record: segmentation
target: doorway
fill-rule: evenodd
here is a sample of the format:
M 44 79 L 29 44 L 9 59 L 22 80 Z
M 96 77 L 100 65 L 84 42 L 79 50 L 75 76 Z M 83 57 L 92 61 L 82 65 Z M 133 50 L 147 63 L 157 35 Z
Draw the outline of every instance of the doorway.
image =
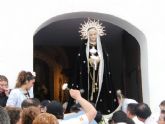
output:
M 37 58 L 41 58 L 47 65 L 47 72 L 43 71 L 48 74 L 47 89 L 48 87 L 48 99 L 55 99 L 61 102 L 65 102 L 67 99 L 67 93 L 61 90 L 61 87 L 63 83 L 69 82 L 73 75 L 73 71 L 75 63 L 75 59 L 76 57 L 82 41 L 81 40 L 78 31 L 81 23 L 82 23 L 89 17 L 99 19 L 103 24 L 106 28 L 106 32 L 107 36 L 103 37 L 104 45 L 107 46 L 107 50 L 109 53 L 111 59 L 110 63 L 112 68 L 111 69 L 113 76 L 112 81 L 114 82 L 116 89 L 121 89 L 124 95 L 127 97 L 135 99 L 140 102 L 144 101 L 143 100 L 142 87 L 141 64 L 141 55 L 140 51 L 141 49 L 138 40 L 124 29 L 118 25 L 115 25 L 114 22 L 113 17 L 98 13 L 91 13 L 86 12 L 82 13 L 73 13 L 61 15 L 50 19 L 43 24 L 39 27 L 34 35 L 34 71 L 36 71 L 36 66 L 41 66 L 37 60 Z

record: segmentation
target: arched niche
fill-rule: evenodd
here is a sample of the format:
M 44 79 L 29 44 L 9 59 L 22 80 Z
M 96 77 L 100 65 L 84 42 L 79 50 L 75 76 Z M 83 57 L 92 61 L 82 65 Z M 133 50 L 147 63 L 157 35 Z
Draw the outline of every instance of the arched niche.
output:
M 40 49 L 42 52 L 42 49 L 49 49 L 49 53 L 51 51 L 52 58 L 62 67 L 64 71 L 67 76 L 72 72 L 69 68 L 73 68 L 74 64 L 75 57 L 81 43 L 80 37 L 78 32 L 80 24 L 84 22 L 88 17 L 100 20 L 106 28 L 107 35 L 103 38 L 111 56 L 112 62 L 111 60 L 112 72 L 114 76 L 113 80 L 115 83 L 117 89 L 122 89 L 124 94 L 128 97 L 133 98 L 139 101 L 145 100 L 146 104 L 148 99 L 149 94 L 148 87 L 148 70 L 147 47 L 147 43 L 144 34 L 137 28 L 128 22 L 124 20 L 114 16 L 108 14 L 88 12 L 77 12 L 73 13 L 69 13 L 56 16 L 48 20 L 39 26 L 34 35 L 34 51 Z M 60 87 L 53 87 L 57 89 Z M 59 48 L 61 51 L 60 53 Z

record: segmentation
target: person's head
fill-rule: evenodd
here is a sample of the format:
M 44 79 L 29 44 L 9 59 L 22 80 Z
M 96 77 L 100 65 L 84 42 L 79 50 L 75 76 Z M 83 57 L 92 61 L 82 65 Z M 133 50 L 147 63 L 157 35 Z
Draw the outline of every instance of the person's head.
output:
M 113 114 L 112 119 L 110 122 L 109 120 L 109 124 L 113 124 L 122 123 L 130 124 L 134 124 L 134 122 L 130 119 L 127 117 L 126 113 L 120 110 L 118 111 L 117 111 Z
M 15 107 L 7 107 L 5 108 L 10 118 L 10 124 L 21 124 L 22 120 L 21 119 L 21 110 L 22 112 L 21 108 Z
M 151 111 L 149 106 L 147 104 L 143 103 L 139 103 L 138 105 L 137 103 L 136 110 L 136 114 L 139 120 L 143 122 L 151 115 Z
M 23 100 L 23 101 L 21 105 L 21 108 L 27 108 L 31 106 L 40 107 L 40 101 L 36 98 L 30 98 Z
M 159 118 L 157 122 L 159 123 L 157 124 L 165 124 L 165 114 L 160 114 Z
M 58 119 L 52 114 L 46 113 L 42 113 L 40 114 L 34 119 L 32 124 L 59 124 Z
M 4 108 L 0 106 L 0 124 L 10 124 L 10 120 L 9 116 L 7 112 Z
M 33 76 L 31 72 L 21 71 L 18 75 L 16 86 L 16 88 L 20 88 L 20 87 L 24 86 L 26 90 L 29 90 L 34 84 L 35 80 L 35 76 Z
M 5 89 L 9 88 L 8 87 L 8 80 L 6 76 L 2 75 L 0 75 L 0 93 L 5 92 Z
M 95 27 L 92 27 L 88 29 L 88 31 L 89 41 L 93 43 L 96 43 L 98 33 Z
M 103 117 L 101 113 L 102 112 L 97 111 L 97 112 L 96 116 L 94 120 L 98 123 L 102 121 L 103 121 Z
M 47 107 L 50 102 L 51 104 L 51 101 L 49 100 L 45 100 L 41 101 L 41 113 L 43 113 L 47 111 Z
M 165 113 L 165 100 L 163 100 L 160 104 L 159 106 L 160 110 L 161 113 Z
M 129 103 L 127 107 L 127 113 L 126 111 L 127 117 L 132 118 L 135 116 L 136 116 L 136 108 L 137 104 L 135 103 Z
M 32 123 L 36 116 L 38 116 L 40 113 L 40 109 L 38 107 L 30 106 L 32 107 L 24 108 L 23 107 L 22 112 L 21 116 L 22 120 L 22 124 L 32 124 Z
M 116 123 L 122 122 L 126 122 L 126 118 L 127 118 L 126 114 L 122 111 L 121 110 L 116 112 L 115 112 L 112 117 L 112 121 L 114 121 Z
M 59 119 L 63 119 L 64 115 L 64 111 L 62 105 L 62 104 L 57 101 L 53 100 L 55 101 L 53 101 L 47 105 L 47 113 L 50 113 L 54 115 Z

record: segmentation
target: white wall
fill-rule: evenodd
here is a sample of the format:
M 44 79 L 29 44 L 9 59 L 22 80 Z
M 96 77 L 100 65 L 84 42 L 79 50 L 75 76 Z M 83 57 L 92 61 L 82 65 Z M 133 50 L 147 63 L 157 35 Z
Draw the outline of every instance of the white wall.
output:
M 165 77 L 164 79 L 165 71 L 165 55 L 162 53 L 165 53 L 164 43 L 165 41 L 164 31 L 165 27 L 165 15 L 163 12 L 165 11 L 164 4 L 163 0 L 99 0 L 47 0 L 43 1 L 39 0 L 30 0 L 26 1 L 20 0 L 6 0 L 0 2 L 0 66 L 0 74 L 5 74 L 9 79 L 10 87 L 14 87 L 17 74 L 21 70 L 27 70 L 32 71 L 33 67 L 32 58 L 33 60 L 33 35 L 38 26 L 50 18 L 60 14 L 74 12 L 83 11 L 98 12 L 110 14 L 125 20 L 129 22 L 141 30 L 145 34 L 147 41 L 148 62 L 149 82 L 143 82 L 143 92 L 147 91 L 149 92 L 149 96 L 144 96 L 146 102 L 149 103 L 154 111 L 162 99 L 165 99 L 165 95 L 163 92 L 165 85 Z M 149 83 L 149 87 L 146 87 L 145 83 Z M 150 95 L 150 99 L 147 99 Z

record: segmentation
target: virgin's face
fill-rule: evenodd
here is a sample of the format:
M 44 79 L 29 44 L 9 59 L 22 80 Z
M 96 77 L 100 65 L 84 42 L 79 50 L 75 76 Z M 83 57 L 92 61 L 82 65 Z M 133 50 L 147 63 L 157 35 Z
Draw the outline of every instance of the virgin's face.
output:
M 91 30 L 90 28 L 88 32 L 89 34 L 89 38 L 90 42 L 95 43 L 97 38 L 97 30 L 95 28 L 91 28 Z

